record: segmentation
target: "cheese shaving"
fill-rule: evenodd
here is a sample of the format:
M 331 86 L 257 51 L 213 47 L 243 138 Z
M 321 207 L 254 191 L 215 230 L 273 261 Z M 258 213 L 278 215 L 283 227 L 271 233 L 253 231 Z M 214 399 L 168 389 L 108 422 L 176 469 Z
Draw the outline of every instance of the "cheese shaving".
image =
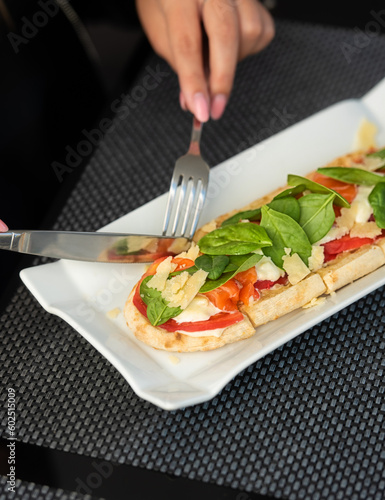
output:
M 115 308 L 107 312 L 106 315 L 109 319 L 114 319 L 121 313 L 121 309 L 118 307 Z
M 353 227 L 350 232 L 350 236 L 352 237 L 365 238 L 374 238 L 380 235 L 381 235 L 381 230 L 377 225 L 375 222 L 367 222 L 365 223 L 356 223 Z
M 294 253 L 292 256 L 286 255 L 282 257 L 283 261 L 283 268 L 287 273 L 289 282 L 293 285 L 297 284 L 299 282 L 303 279 L 310 273 L 310 269 L 304 263 L 297 253 Z
M 193 242 L 191 246 L 187 252 L 185 251 L 176 256 L 176 258 L 183 258 L 190 259 L 194 261 L 198 257 L 199 253 L 199 247 Z
M 176 269 L 177 265 L 172 263 L 172 256 L 168 257 L 158 265 L 155 275 L 148 281 L 147 285 L 149 288 L 153 288 L 159 291 L 163 291 L 166 285 L 166 282 L 169 275 L 171 273 Z
M 186 308 L 197 294 L 204 283 L 208 274 L 208 273 L 200 269 L 195 274 L 191 275 L 186 271 L 168 280 L 162 293 L 162 297 L 167 301 L 170 307 L 179 307 L 183 310 Z
M 372 147 L 376 147 L 376 140 L 377 128 L 375 124 L 364 118 L 361 122 L 358 130 L 355 137 L 354 144 L 354 148 L 352 148 L 356 150 L 363 149 L 368 149 Z
M 312 253 L 308 260 L 308 263 L 310 271 L 316 271 L 320 269 L 323 265 L 324 261 L 324 247 L 319 245 L 313 245 L 312 248 Z
M 316 297 L 309 302 L 303 306 L 301 307 L 304 309 L 306 309 L 319 306 L 323 304 L 325 302 L 326 298 L 324 297 L 320 297 L 316 298 Z

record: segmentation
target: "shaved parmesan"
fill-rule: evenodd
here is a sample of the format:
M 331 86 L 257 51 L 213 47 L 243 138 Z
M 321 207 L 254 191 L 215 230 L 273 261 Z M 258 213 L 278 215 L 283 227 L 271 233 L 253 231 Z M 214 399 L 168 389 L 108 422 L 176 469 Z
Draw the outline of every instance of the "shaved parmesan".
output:
M 166 282 L 169 275 L 171 273 L 176 269 L 177 265 L 172 263 L 172 257 L 170 256 L 160 263 L 157 268 L 156 273 L 148 282 L 147 285 L 149 288 L 153 288 L 159 291 L 163 291 L 166 285 Z
M 201 231 L 206 233 L 214 231 L 217 227 L 217 225 L 215 221 L 211 221 L 203 226 L 202 225 Z
M 324 297 L 320 297 L 316 298 L 316 297 L 306 304 L 301 307 L 305 309 L 315 307 L 322 305 L 325 302 L 326 298 Z
M 176 240 L 175 238 L 169 247 L 168 246 L 168 251 L 174 253 L 174 254 L 178 254 L 188 249 L 189 245 L 189 242 L 184 238 L 176 238 Z
M 183 310 L 187 308 L 187 307 L 197 294 L 204 283 L 208 274 L 208 273 L 200 269 L 192 275 L 191 275 L 186 271 L 168 280 L 162 293 L 162 297 L 167 301 L 170 307 L 179 307 Z
M 199 247 L 193 242 L 191 246 L 188 251 L 183 252 L 176 256 L 176 258 L 183 258 L 190 259 L 194 261 L 198 257 L 199 251 Z
M 381 230 L 377 225 L 375 222 L 366 222 L 364 223 L 356 223 L 353 227 L 350 232 L 350 236 L 352 237 L 367 238 L 374 238 L 380 235 L 381 235 Z
M 305 264 L 297 253 L 292 254 L 294 255 L 286 255 L 282 257 L 283 261 L 283 267 L 287 274 L 289 282 L 293 285 L 297 284 L 299 282 L 307 276 L 310 272 L 310 270 Z
M 312 253 L 308 260 L 308 263 L 310 271 L 315 271 L 321 268 L 324 262 L 324 247 L 319 245 L 313 245 L 312 248 Z
M 376 147 L 376 140 L 375 138 L 378 130 L 375 124 L 364 118 L 361 122 L 355 138 L 354 145 L 354 149 L 358 150 L 362 149 L 366 150 L 372 147 Z

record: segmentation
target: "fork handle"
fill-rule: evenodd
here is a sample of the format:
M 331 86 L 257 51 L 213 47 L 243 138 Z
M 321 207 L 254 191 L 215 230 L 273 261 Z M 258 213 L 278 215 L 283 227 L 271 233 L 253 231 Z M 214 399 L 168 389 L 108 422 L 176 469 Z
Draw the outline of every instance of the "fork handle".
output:
M 200 142 L 203 125 L 200 121 L 195 118 L 195 115 L 193 118 L 193 124 L 190 144 L 189 148 L 188 153 L 196 155 L 200 155 Z

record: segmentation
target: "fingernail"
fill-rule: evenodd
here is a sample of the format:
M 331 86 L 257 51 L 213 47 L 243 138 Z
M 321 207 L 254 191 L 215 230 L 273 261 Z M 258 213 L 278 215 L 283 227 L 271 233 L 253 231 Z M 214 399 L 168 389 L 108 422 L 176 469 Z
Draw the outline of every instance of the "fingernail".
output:
M 187 111 L 187 107 L 185 98 L 182 92 L 180 92 L 179 97 L 180 105 L 182 109 L 182 110 Z
M 223 114 L 227 104 L 228 99 L 226 95 L 222 94 L 216 94 L 212 102 L 211 109 L 211 118 L 215 120 L 218 120 Z
M 0 218 L 0 232 L 6 232 L 8 231 L 8 227 Z
M 196 93 L 193 98 L 194 108 L 194 114 L 197 119 L 202 122 L 207 122 L 209 119 L 209 107 L 208 102 L 203 93 Z

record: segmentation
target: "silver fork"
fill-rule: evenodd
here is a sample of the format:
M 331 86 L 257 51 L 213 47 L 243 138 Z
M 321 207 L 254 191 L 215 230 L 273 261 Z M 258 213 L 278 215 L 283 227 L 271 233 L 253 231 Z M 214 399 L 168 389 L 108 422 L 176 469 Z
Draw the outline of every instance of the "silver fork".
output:
M 190 145 L 187 154 L 177 159 L 174 169 L 170 187 L 163 227 L 163 235 L 170 236 L 184 236 L 191 239 L 195 232 L 204 203 L 206 197 L 209 178 L 209 166 L 202 158 L 200 152 L 200 141 L 202 130 L 202 124 L 194 116 Z

